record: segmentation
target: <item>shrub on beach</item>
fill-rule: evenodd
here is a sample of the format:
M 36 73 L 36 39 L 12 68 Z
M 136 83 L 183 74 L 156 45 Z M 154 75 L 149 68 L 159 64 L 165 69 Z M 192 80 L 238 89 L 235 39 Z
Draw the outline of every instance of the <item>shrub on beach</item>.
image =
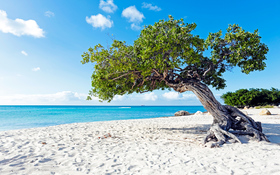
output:
M 272 105 L 278 105 L 280 102 L 280 92 L 279 90 L 275 88 L 271 88 L 271 90 L 263 89 L 256 89 L 253 88 L 249 89 L 240 89 L 234 92 L 228 92 L 222 95 L 221 97 L 224 101 L 224 103 L 228 105 L 241 107 L 248 106 L 268 106 L 265 108 L 269 108 Z
M 271 105 L 267 105 L 265 106 L 256 106 L 255 109 L 268 108 L 273 108 L 275 107 Z

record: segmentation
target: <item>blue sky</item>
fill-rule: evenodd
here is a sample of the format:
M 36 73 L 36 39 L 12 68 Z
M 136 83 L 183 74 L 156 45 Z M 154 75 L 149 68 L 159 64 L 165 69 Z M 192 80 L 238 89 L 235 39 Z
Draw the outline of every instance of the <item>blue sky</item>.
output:
M 238 68 L 224 74 L 224 77 L 227 81 L 227 87 L 219 91 L 212 89 L 217 98 L 222 94 L 228 91 L 234 91 L 241 88 L 280 88 L 279 74 L 280 36 L 280 1 L 276 0 L 261 1 L 257 0 L 237 0 L 195 1 L 185 0 L 177 1 L 147 0 L 140 1 L 106 0 L 81 0 L 77 1 L 61 0 L 0 0 L 0 105 L 23 104 L 41 104 L 106 105 L 200 105 L 200 103 L 191 92 L 180 94 L 170 91 L 154 91 L 149 93 L 118 96 L 109 104 L 105 102 L 101 103 L 96 99 L 85 101 L 88 91 L 92 87 L 90 78 L 93 70 L 93 65 L 82 65 L 80 61 L 83 52 L 99 43 L 105 46 L 112 44 L 112 38 L 125 41 L 130 45 L 138 37 L 143 26 L 153 24 L 161 19 L 167 19 L 170 14 L 176 19 L 182 18 L 188 23 L 196 22 L 197 26 L 194 33 L 206 38 L 209 32 L 225 31 L 229 24 L 238 24 L 246 30 L 253 32 L 257 28 L 263 41 L 270 48 L 266 62 L 267 66 L 265 70 L 260 72 L 253 72 L 248 75 L 242 74 Z

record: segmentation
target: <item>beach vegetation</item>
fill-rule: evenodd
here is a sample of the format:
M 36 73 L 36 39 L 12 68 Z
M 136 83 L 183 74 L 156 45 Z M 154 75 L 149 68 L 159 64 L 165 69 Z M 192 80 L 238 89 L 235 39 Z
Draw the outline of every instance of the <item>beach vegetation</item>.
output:
M 264 106 L 256 106 L 255 109 L 268 108 L 274 108 L 274 106 L 268 105 Z
M 240 89 L 234 92 L 228 92 L 222 95 L 221 97 L 224 101 L 225 104 L 233 106 L 241 107 L 248 106 L 252 107 L 259 106 L 277 106 L 280 102 L 280 92 L 279 90 L 275 88 L 271 88 L 270 90 L 266 89 L 250 88 L 252 89 Z
M 176 20 L 170 15 L 168 20 L 161 20 L 151 25 L 145 26 L 138 37 L 133 44 L 129 45 L 125 41 L 113 40 L 111 46 L 106 48 L 99 44 L 88 49 L 82 56 L 82 63 L 94 63 L 94 69 L 92 75 L 92 88 L 89 93 L 89 100 L 92 96 L 97 97 L 103 101 L 111 101 L 117 95 L 148 92 L 155 90 L 163 90 L 167 89 L 182 93 L 188 91 L 192 91 L 198 98 L 204 107 L 214 118 L 213 123 L 204 140 L 204 143 L 211 142 L 213 147 L 218 146 L 226 142 L 230 138 L 237 142 L 241 141 L 233 134 L 246 134 L 254 136 L 258 140 L 267 140 L 266 136 L 262 133 L 262 128 L 260 122 L 256 122 L 251 118 L 232 106 L 224 105 L 217 101 L 208 86 L 218 89 L 223 89 L 226 85 L 226 81 L 223 77 L 223 73 L 235 67 L 239 67 L 243 73 L 248 74 L 253 71 L 259 71 L 264 70 L 266 66 L 265 62 L 268 48 L 261 40 L 257 29 L 252 32 L 246 31 L 237 24 L 230 24 L 223 35 L 221 30 L 215 33 L 209 33 L 208 37 L 204 39 L 193 33 L 197 26 L 195 23 L 185 23 L 183 19 Z M 212 56 L 205 56 L 210 52 Z

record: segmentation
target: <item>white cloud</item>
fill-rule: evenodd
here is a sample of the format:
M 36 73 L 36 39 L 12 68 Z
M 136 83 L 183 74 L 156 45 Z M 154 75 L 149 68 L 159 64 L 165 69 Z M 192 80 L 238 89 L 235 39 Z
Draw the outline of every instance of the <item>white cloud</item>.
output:
M 157 6 L 154 6 L 151 4 L 143 2 L 142 4 L 142 8 L 146 8 L 150 10 L 157 11 L 161 11 L 161 8 Z
M 78 92 L 65 91 L 61 91 L 63 92 L 59 92 L 52 94 L 19 94 L 7 96 L 0 96 L 0 104 L 68 104 L 72 102 L 73 103 L 85 103 L 86 101 L 87 94 L 77 93 Z M 91 99 L 94 101 L 98 101 L 98 98 L 94 97 Z
M 162 95 L 163 97 L 168 99 L 171 100 L 175 100 L 179 99 L 179 93 L 177 92 L 167 92 Z
M 147 93 L 143 94 L 143 100 L 148 101 L 154 101 L 158 99 L 158 97 L 155 93 L 154 95 L 154 92 L 149 92 L 151 93 Z
M 35 67 L 37 68 L 33 68 L 32 71 L 36 71 L 35 72 L 40 70 L 40 67 Z
M 196 95 L 194 94 L 182 94 L 182 99 L 197 99 Z
M 122 15 L 122 16 L 126 18 L 132 23 L 131 25 L 131 29 L 135 30 L 139 30 L 142 28 L 139 25 L 143 20 L 145 18 L 143 14 L 144 13 L 139 12 L 136 8 L 135 6 L 131 6 L 123 10 Z
M 113 2 L 113 0 L 107 0 L 107 2 L 103 0 L 100 0 L 99 8 L 108 13 L 114 13 L 112 12 L 116 11 L 117 7 Z
M 33 97 L 35 97 L 42 101 L 42 100 L 46 100 L 50 102 L 60 101 L 58 102 L 74 101 L 81 100 L 83 96 L 83 99 L 85 99 L 85 96 L 80 95 L 77 93 L 69 91 L 63 91 L 61 92 L 60 92 L 53 94 L 39 95 L 41 94 L 37 95 L 33 95 Z
M 21 51 L 22 54 L 26 56 L 28 56 L 28 55 L 25 51 Z
M 131 6 L 123 10 L 122 15 L 124 17 L 130 20 L 129 21 L 129 22 L 138 23 L 143 21 L 143 18 L 145 18 L 143 14 L 137 10 L 135 6 Z
M 54 13 L 50 11 L 46 11 L 45 14 L 45 16 L 50 17 L 54 17 L 56 15 Z
M 167 92 L 162 95 L 162 96 L 167 99 L 170 100 L 177 100 L 192 99 L 196 99 L 196 98 L 195 94 L 184 94 L 176 92 Z
M 140 30 L 141 28 L 141 27 L 134 23 L 131 24 L 131 29 L 136 30 Z
M 123 101 L 125 98 L 125 96 L 120 95 L 116 95 L 115 97 L 114 95 L 113 101 Z
M 2 10 L 0 10 L 0 31 L 2 31 L 4 33 L 10 33 L 17 36 L 28 35 L 38 38 L 44 37 L 44 32 L 38 25 L 35 20 L 28 20 L 18 19 L 18 18 L 14 20 L 8 18 L 6 12 Z
M 96 15 L 92 15 L 89 19 L 89 17 L 86 17 L 86 21 L 87 23 L 92 25 L 95 29 L 96 28 L 100 27 L 102 30 L 106 28 L 111 28 L 113 24 L 113 21 L 112 21 L 104 16 L 100 14 Z

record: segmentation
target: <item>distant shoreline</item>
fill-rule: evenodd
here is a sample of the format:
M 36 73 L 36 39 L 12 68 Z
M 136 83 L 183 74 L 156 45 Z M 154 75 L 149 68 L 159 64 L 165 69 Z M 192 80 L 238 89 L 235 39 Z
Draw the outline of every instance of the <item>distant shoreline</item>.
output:
M 0 130 L 9 130 L 40 127 L 59 125 L 62 124 L 77 123 L 81 123 L 102 121 L 123 120 L 153 118 L 172 116 L 179 110 L 185 110 L 194 113 L 198 111 L 207 111 L 201 106 L 123 106 L 72 106 L 66 105 L 68 106 L 58 105 L 60 106 L 38 105 L 35 106 L 31 105 L 26 106 L 0 106 Z

